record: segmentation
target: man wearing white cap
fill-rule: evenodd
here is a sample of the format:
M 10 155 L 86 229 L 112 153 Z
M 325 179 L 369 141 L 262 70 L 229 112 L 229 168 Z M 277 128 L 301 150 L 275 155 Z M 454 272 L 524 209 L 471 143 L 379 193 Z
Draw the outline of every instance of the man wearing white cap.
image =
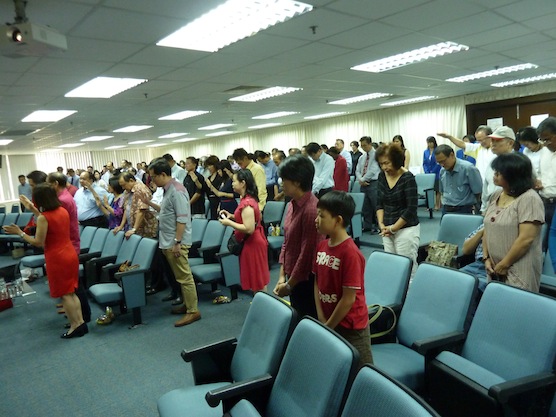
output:
M 491 150 L 495 157 L 502 154 L 513 152 L 514 141 L 516 140 L 514 131 L 507 126 L 501 126 L 488 136 L 491 140 Z M 493 192 L 501 188 L 501 187 L 495 185 L 493 181 L 494 171 L 489 163 L 484 175 L 483 180 L 482 200 L 481 211 L 483 213 L 485 212 L 488 205 L 489 199 Z

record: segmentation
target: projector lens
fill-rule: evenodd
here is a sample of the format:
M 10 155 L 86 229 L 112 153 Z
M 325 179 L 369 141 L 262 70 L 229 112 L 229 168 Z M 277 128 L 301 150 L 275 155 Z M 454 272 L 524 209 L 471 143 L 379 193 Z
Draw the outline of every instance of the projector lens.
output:
M 23 41 L 23 36 L 20 30 L 16 29 L 14 29 L 14 31 L 12 33 L 12 39 L 14 42 L 18 42 L 18 43 Z

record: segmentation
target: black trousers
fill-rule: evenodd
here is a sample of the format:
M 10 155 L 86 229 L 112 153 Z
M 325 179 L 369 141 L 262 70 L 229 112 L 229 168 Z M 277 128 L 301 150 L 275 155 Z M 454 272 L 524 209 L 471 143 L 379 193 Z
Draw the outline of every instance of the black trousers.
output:
M 293 287 L 290 296 L 291 306 L 297 311 L 299 320 L 306 315 L 310 316 L 316 319 L 318 319 L 315 303 L 314 294 L 314 275 L 310 273 L 309 279 L 305 281 L 302 281 Z
M 103 215 L 104 216 L 100 216 L 85 220 L 81 221 L 79 221 L 79 224 L 85 227 L 88 226 L 93 226 L 101 228 L 108 228 L 108 221 L 107 217 Z

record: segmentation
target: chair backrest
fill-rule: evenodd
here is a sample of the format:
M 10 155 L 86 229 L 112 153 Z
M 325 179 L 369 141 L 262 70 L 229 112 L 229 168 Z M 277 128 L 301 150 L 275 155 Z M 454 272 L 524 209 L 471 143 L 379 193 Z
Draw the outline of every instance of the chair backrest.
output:
M 11 209 L 11 213 L 20 213 L 20 208 L 19 204 L 12 204 Z
M 285 206 L 285 201 L 267 201 L 262 214 L 262 219 L 265 226 L 272 224 L 275 226 L 281 221 Z
M 124 239 L 119 251 L 117 254 L 117 258 L 115 263 L 120 264 L 127 260 L 132 260 L 135 254 L 138 245 L 142 238 L 141 236 L 133 234 L 128 239 Z
M 5 213 L 1 212 L 3 213 L 0 213 L 0 225 L 4 225 Z
M 205 213 L 206 219 L 207 219 L 211 220 L 211 216 L 210 203 L 208 199 L 205 199 L 204 204 L 205 209 Z
M 4 218 L 3 225 L 7 225 L 16 224 L 19 214 L 17 213 L 6 213 Z
M 29 222 L 33 216 L 33 213 L 31 212 L 24 212 L 19 214 L 16 224 L 21 228 L 25 227 Z
M 419 195 L 425 195 L 426 190 L 434 189 L 436 174 L 431 174 L 421 173 L 414 175 L 417 187 L 417 191 Z
M 211 247 L 215 247 L 220 246 L 224 232 L 225 228 L 218 220 L 214 220 L 208 222 L 201 244 L 201 248 Z
M 6 207 L 4 206 L 0 206 L 0 213 L 6 213 Z
M 201 242 L 203 238 L 208 222 L 208 219 L 194 218 L 191 223 L 192 225 L 192 242 Z
M 355 180 L 354 181 L 351 188 L 350 192 L 353 193 L 360 193 L 361 191 L 361 187 L 359 181 Z
M 374 251 L 369 257 L 366 264 L 364 273 L 365 285 L 365 296 L 368 305 L 375 304 L 390 306 L 391 305 L 402 305 L 405 299 L 412 269 L 412 260 L 404 256 L 380 251 Z
M 440 227 L 438 233 L 437 240 L 458 245 L 458 254 L 462 256 L 463 244 L 469 234 L 479 227 L 479 226 L 483 221 L 483 217 L 478 215 L 452 214 L 445 214 L 441 220 Z
M 109 229 L 103 228 L 98 228 L 93 237 L 89 250 L 89 252 L 102 252 L 103 247 L 104 247 L 107 236 L 110 232 Z
M 229 251 L 227 245 L 228 241 L 234 230 L 232 227 L 226 227 L 223 235 L 222 240 L 220 247 L 219 253 L 221 254 L 225 253 L 229 253 Z
M 154 239 L 148 238 L 142 238 L 139 243 L 136 250 L 131 263 L 133 265 L 137 264 L 140 265 L 140 268 L 150 268 L 158 245 L 158 241 Z
M 110 230 L 106 237 L 104 245 L 102 251 L 101 257 L 112 256 L 116 256 L 122 244 L 124 237 L 124 233 L 125 232 L 121 231 L 114 235 L 115 234 Z
M 349 392 L 345 407 L 340 417 L 364 417 L 368 416 L 379 417 L 438 417 L 439 415 L 422 399 L 409 389 L 384 373 L 378 369 L 370 365 L 365 365 L 358 373 Z
M 334 416 L 338 415 L 344 402 L 346 390 L 355 375 L 357 369 L 359 358 L 358 352 L 348 343 L 334 332 L 320 323 L 310 318 L 303 318 L 295 329 L 288 345 L 269 398 L 265 415 L 275 417 L 309 417 Z
M 418 268 L 408 292 L 398 323 L 397 334 L 399 341 L 406 346 L 411 347 L 414 341 L 453 332 L 466 330 L 464 326 L 477 290 L 477 279 L 472 275 L 456 270 L 426 263 L 421 263 Z
M 556 353 L 556 299 L 498 283 L 489 283 L 486 288 L 477 309 L 461 354 L 465 358 L 507 380 L 514 379 L 541 372 L 553 372 Z
M 297 320 L 297 316 L 294 310 L 280 299 L 266 293 L 258 292 L 254 297 L 244 322 L 231 363 L 231 374 L 234 381 L 239 381 L 269 373 L 275 377 L 287 344 Z
M 94 235 L 96 232 L 98 228 L 94 226 L 86 226 L 83 230 L 80 235 L 80 246 L 81 250 L 87 250 L 89 249 L 93 239 Z

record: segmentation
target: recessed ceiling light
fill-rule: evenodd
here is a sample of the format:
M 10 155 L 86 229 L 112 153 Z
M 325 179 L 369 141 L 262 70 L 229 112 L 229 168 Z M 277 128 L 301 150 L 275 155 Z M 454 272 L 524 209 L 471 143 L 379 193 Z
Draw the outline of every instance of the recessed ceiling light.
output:
M 112 131 L 115 133 L 132 133 L 148 129 L 153 127 L 155 126 L 149 125 L 131 125 L 126 127 L 125 127 Z
M 556 73 L 546 74 L 542 75 L 519 79 L 491 84 L 491 86 L 498 87 L 502 87 L 511 86 L 530 83 L 534 82 L 547 80 L 556 78 Z
M 281 123 L 265 123 L 267 124 L 263 124 L 252 126 L 247 127 L 250 129 L 260 129 L 265 128 L 279 126 L 283 124 Z
M 136 141 L 128 142 L 129 145 L 139 144 L 150 143 L 155 141 L 153 140 L 138 140 Z
M 222 123 L 221 124 L 217 124 L 201 127 L 197 129 L 199 130 L 213 130 L 234 126 L 234 124 L 226 124 Z
M 56 147 L 60 148 L 72 148 L 82 146 L 86 144 L 84 143 L 69 143 L 67 144 L 63 144 Z
M 299 112 L 291 111 L 281 111 L 279 112 L 271 113 L 263 115 L 252 117 L 252 119 L 269 119 L 283 117 L 295 114 L 299 114 Z
M 457 82 L 459 83 L 489 77 L 508 73 L 530 69 L 538 68 L 538 66 L 530 63 L 525 63 L 527 64 L 522 64 L 500 68 L 493 70 L 485 71 L 469 75 L 450 78 L 445 81 L 449 82 Z
M 184 111 L 172 114 L 158 118 L 158 120 L 182 120 L 193 117 L 209 113 L 212 113 L 209 111 L 195 111 L 187 110 L 185 111 Z
M 266 99 L 290 93 L 295 91 L 302 90 L 302 88 L 288 87 L 283 87 L 277 86 L 261 90 L 251 93 L 235 97 L 229 99 L 229 101 L 255 102 Z
M 80 140 L 83 142 L 89 142 L 102 141 L 111 138 L 113 138 L 113 136 L 89 136 L 91 137 L 87 137 Z
M 56 122 L 73 114 L 77 112 L 73 110 L 40 110 L 33 112 L 20 121 L 24 122 Z
M 383 93 L 372 93 L 370 94 L 362 95 L 353 97 L 329 102 L 329 104 L 344 105 L 351 104 L 363 101 L 371 100 L 390 96 L 393 94 Z
M 429 59 L 435 57 L 462 51 L 466 51 L 470 48 L 466 45 L 462 45 L 452 42 L 442 42 L 437 44 L 417 49 L 366 63 L 351 67 L 352 70 L 364 71 L 378 73 Z
M 413 103 L 418 102 L 434 99 L 439 98 L 436 96 L 420 96 L 422 97 L 418 97 L 400 100 L 382 103 L 381 106 L 394 106 Z
M 146 79 L 126 78 L 107 77 L 97 77 L 70 91 L 64 95 L 67 97 L 92 98 L 109 98 L 131 88 L 132 88 L 149 80 Z
M 11 139 L 0 139 L 0 146 L 4 146 L 9 144 L 14 141 Z
M 173 133 L 164 135 L 157 137 L 160 139 L 169 139 L 182 136 L 189 134 L 184 132 L 182 133 Z
M 188 138 L 184 138 L 178 139 L 173 141 L 173 143 L 179 143 L 192 141 L 200 139 L 198 138 L 190 137 Z
M 310 116 L 304 117 L 304 119 L 309 120 L 313 120 L 317 119 L 326 118 L 347 114 L 347 112 L 329 112 L 331 113 L 327 113 Z
M 231 134 L 235 132 L 229 131 L 217 131 L 219 132 L 215 132 L 208 134 L 207 134 L 204 136 L 210 137 L 221 136 Z
M 210 52 L 214 52 L 228 45 L 255 34 L 260 31 L 312 10 L 312 6 L 301 2 L 288 0 L 229 0 L 186 25 L 158 42 L 157 46 L 164 46 Z
M 146 147 L 156 147 L 168 145 L 165 143 L 154 143 L 156 144 L 146 145 Z
M 125 145 L 116 145 L 112 146 L 104 148 L 106 150 L 119 149 L 124 148 L 127 146 Z

